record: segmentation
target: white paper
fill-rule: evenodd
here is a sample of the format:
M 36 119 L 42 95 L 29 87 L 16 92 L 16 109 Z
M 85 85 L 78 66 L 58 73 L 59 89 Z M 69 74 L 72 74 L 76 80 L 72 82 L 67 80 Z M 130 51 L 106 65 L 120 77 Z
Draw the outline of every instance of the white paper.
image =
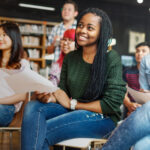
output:
M 50 93 L 54 92 L 59 88 L 52 84 L 53 83 L 37 73 L 28 68 L 25 68 L 21 70 L 16 70 L 0 69 L 0 98 L 5 98 L 3 97 L 10 96 L 16 94 L 29 92 L 33 91 L 46 92 L 50 92 Z
M 137 103 L 143 104 L 147 102 L 148 101 L 150 101 L 150 92 L 145 92 L 147 93 L 143 92 L 137 91 L 127 86 L 127 90 Z

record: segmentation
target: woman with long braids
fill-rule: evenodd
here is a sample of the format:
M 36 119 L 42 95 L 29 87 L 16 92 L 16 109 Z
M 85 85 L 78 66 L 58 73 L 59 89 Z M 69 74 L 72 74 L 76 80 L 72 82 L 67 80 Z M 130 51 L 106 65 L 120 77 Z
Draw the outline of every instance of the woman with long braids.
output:
M 27 61 L 24 59 L 22 59 L 23 49 L 22 45 L 21 36 L 19 29 L 19 27 L 14 23 L 5 23 L 0 25 L 0 68 L 11 69 L 20 69 L 24 67 L 30 67 L 28 61 Z M 8 126 L 11 122 L 16 112 L 19 112 L 20 109 L 23 101 L 26 99 L 26 94 L 15 94 L 17 95 L 9 96 L 8 96 L 4 98 L 0 98 L 0 126 Z M 5 92 L 3 93 L 8 93 L 7 89 L 3 91 Z
M 36 93 L 37 99 L 36 101 L 32 101 L 28 103 L 25 109 L 22 127 L 22 150 L 48 150 L 50 145 L 53 145 L 61 141 L 73 138 L 82 137 L 101 138 L 109 134 L 115 127 L 120 118 L 120 105 L 122 104 L 126 90 L 125 85 L 122 79 L 122 68 L 119 56 L 114 50 L 108 51 L 108 43 L 112 36 L 112 25 L 106 13 L 97 8 L 88 8 L 82 12 L 79 16 L 76 31 L 76 38 L 77 50 L 72 52 L 65 56 L 63 63 L 59 86 L 61 88 L 53 93 Z

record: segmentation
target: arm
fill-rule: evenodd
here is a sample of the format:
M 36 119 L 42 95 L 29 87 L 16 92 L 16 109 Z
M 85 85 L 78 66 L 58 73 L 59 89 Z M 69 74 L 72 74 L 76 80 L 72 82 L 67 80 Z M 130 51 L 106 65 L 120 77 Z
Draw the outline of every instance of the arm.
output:
M 138 107 L 142 105 L 135 102 L 131 102 L 129 96 L 128 98 L 128 93 L 126 93 L 125 97 L 123 102 L 124 104 L 127 108 L 129 113 L 127 114 L 129 114 L 135 110 L 136 110 L 137 106 Z
M 95 112 L 100 113 L 102 113 L 101 107 L 98 99 L 97 101 L 86 103 L 77 102 L 76 109 L 81 109 Z M 70 109 L 70 99 L 67 95 L 63 90 L 59 89 L 60 90 L 57 90 L 54 94 L 55 97 L 59 103 L 63 106 L 68 109 Z
M 0 98 L 0 104 L 5 104 L 9 105 L 19 103 L 17 102 L 24 101 L 26 98 L 26 94 L 17 94 L 15 95 L 3 98 Z
M 56 31 L 57 27 L 56 25 L 52 30 L 48 38 L 49 42 L 48 41 L 47 52 L 48 53 L 50 54 L 54 52 L 56 46 L 56 42 L 57 38 L 61 38 L 60 37 L 56 35 Z
M 140 88 L 145 90 L 149 90 L 150 88 L 148 84 L 148 82 L 147 77 L 145 72 L 146 70 L 146 59 L 145 58 L 147 57 L 144 57 L 141 62 L 140 66 L 139 77 Z

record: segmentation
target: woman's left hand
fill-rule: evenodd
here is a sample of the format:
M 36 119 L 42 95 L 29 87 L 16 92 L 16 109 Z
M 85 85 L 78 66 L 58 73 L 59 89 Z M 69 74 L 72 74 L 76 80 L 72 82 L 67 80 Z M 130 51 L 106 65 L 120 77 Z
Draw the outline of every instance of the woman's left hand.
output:
M 53 93 L 58 102 L 64 107 L 68 109 L 70 109 L 70 100 L 68 96 L 63 90 L 59 89 L 57 91 Z

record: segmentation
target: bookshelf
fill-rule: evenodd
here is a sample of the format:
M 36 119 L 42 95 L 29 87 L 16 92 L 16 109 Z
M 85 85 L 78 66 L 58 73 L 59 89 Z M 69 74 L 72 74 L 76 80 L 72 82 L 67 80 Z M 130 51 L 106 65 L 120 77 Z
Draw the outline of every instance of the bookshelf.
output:
M 47 35 L 50 34 L 52 27 L 59 23 L 55 22 L 40 21 L 23 19 L 16 18 L 0 17 L 0 23 L 9 22 L 14 22 L 18 24 L 21 32 L 23 45 L 24 49 L 28 51 L 29 55 L 29 59 L 31 62 L 31 67 L 34 67 L 36 68 L 32 70 L 38 70 L 38 69 L 47 67 L 46 66 L 45 61 L 46 47 Z

